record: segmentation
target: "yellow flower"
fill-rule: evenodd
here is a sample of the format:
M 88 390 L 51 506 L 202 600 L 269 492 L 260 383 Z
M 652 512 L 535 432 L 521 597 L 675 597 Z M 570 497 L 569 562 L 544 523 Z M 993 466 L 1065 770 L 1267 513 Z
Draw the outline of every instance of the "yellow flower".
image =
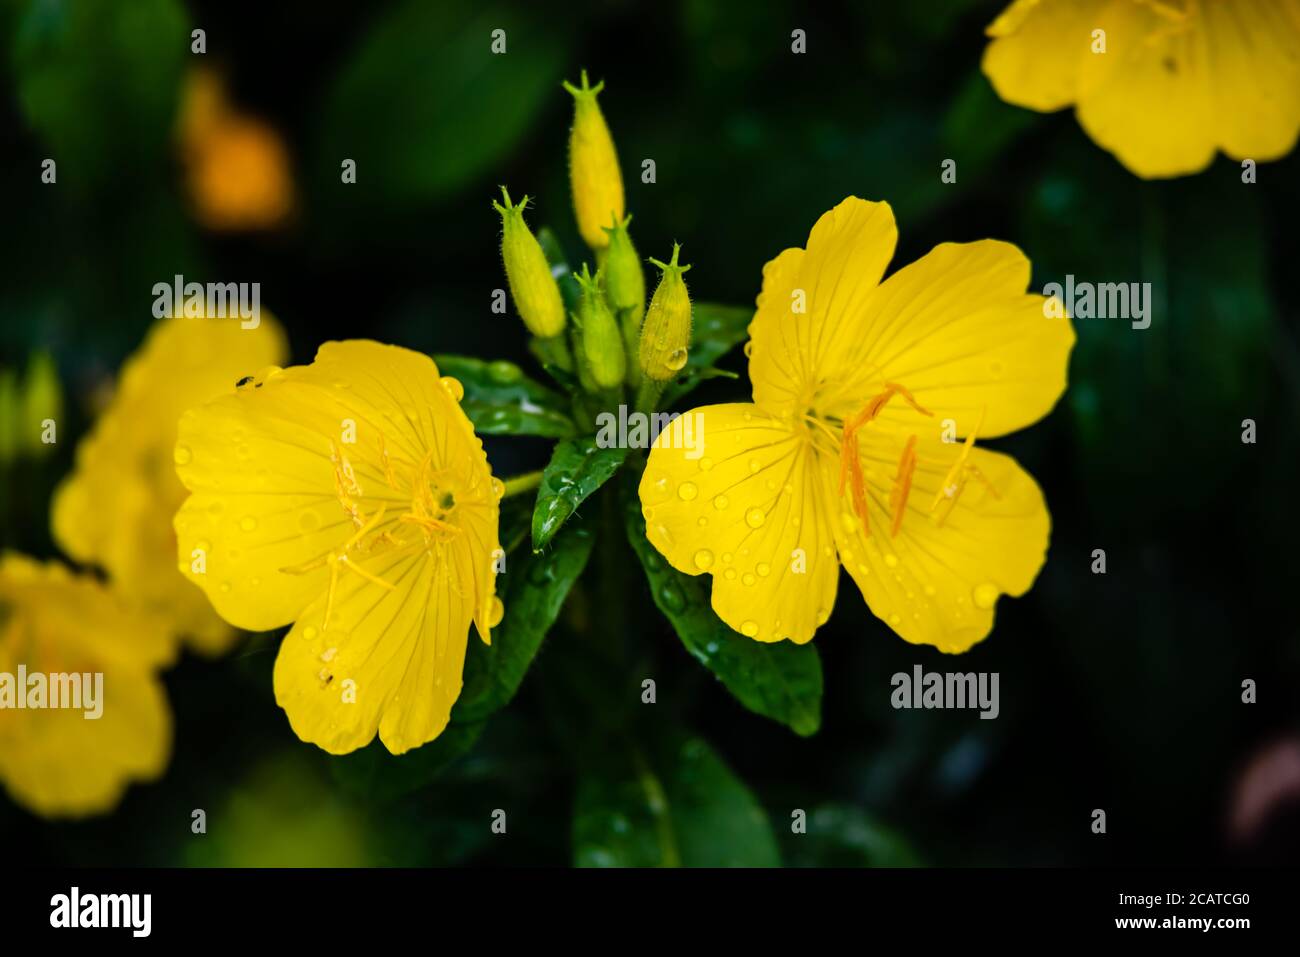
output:
M 370 341 L 326 342 L 311 365 L 270 370 L 231 394 L 188 412 L 181 420 L 176 455 L 180 478 L 192 493 L 174 518 L 181 562 L 187 566 L 196 551 L 206 557 L 202 572 L 188 571 L 224 618 L 243 629 L 266 630 L 295 622 L 280 648 L 274 672 L 275 695 L 297 736 L 332 753 L 345 753 L 368 744 L 377 732 L 389 751 L 399 754 L 434 739 L 446 725 L 460 689 L 470 621 L 486 643 L 503 610 L 494 588 L 501 483 L 492 477 L 481 443 L 458 403 L 463 388 L 422 354 Z
M 178 419 L 187 408 L 232 391 L 238 379 L 283 360 L 287 348 L 279 325 L 263 312 L 258 328 L 245 329 L 237 319 L 167 318 L 154 325 L 141 350 L 124 365 L 115 397 L 77 448 L 75 469 L 55 492 L 51 509 L 53 534 L 61 548 L 79 561 L 103 567 L 117 590 L 133 603 L 161 617 L 176 636 L 184 636 L 195 649 L 211 655 L 226 650 L 237 636 L 213 611 L 205 596 L 178 573 L 172 516 L 186 494 L 174 470 L 173 457 Z
M 162 623 L 125 607 L 111 591 L 89 577 L 76 577 L 61 566 L 10 553 L 0 559 L 0 778 L 15 801 L 44 816 L 80 816 L 108 811 L 117 804 L 130 781 L 156 779 L 166 766 L 171 746 L 171 718 L 163 688 L 153 670 L 169 658 L 172 645 Z M 53 708 L 55 684 L 64 689 L 59 696 L 64 707 Z M 25 695 L 25 709 L 18 710 L 13 694 Z M 20 667 L 26 675 L 26 689 L 17 685 Z
M 681 572 L 713 574 L 712 607 L 730 627 L 757 640 L 807 642 L 832 611 L 842 562 L 875 614 L 906 640 L 962 652 L 988 634 L 999 594 L 1021 595 L 1030 587 L 1045 557 L 1050 521 L 1039 487 L 1010 457 L 973 446 L 976 437 L 996 437 L 1027 426 L 1047 413 L 1064 389 L 1067 358 L 1075 337 L 1068 320 L 1045 318 L 1043 297 L 1026 293 L 1030 264 L 1015 246 L 993 241 L 943 245 L 880 282 L 897 240 L 889 205 L 849 198 L 819 219 L 805 249 L 788 249 L 767 265 L 748 344 L 754 404 L 713 405 L 692 411 L 695 441 L 673 449 L 674 430 L 663 430 L 652 451 L 639 489 L 650 542 Z
M 1217 149 L 1236 159 L 1274 160 L 1294 147 L 1300 123 L 1300 0 L 1016 0 L 987 29 L 992 40 L 984 54 L 982 68 L 1002 100 L 1038 111 L 1053 111 L 1074 104 L 1079 122 L 1094 141 L 1112 153 L 1134 173 L 1147 179 L 1195 173 L 1210 164 Z
M 186 166 L 188 191 L 196 218 L 203 226 L 215 230 L 250 230 L 271 228 L 283 223 L 293 208 L 293 186 L 287 149 L 281 136 L 266 123 L 237 112 L 227 102 L 223 84 L 213 71 L 199 69 L 192 74 L 184 91 L 179 124 L 181 147 Z

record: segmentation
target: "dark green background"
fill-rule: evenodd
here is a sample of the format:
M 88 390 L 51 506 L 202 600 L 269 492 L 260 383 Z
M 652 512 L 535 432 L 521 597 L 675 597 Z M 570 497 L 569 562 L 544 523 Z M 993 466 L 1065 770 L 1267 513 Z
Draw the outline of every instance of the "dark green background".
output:
M 1228 841 L 1226 823 L 1240 771 L 1266 745 L 1295 735 L 1300 667 L 1294 609 L 1300 320 L 1291 291 L 1300 207 L 1300 154 L 1260 167 L 1258 184 L 1244 185 L 1232 160 L 1176 182 L 1140 182 L 1085 137 L 1069 112 L 1041 117 L 998 102 L 977 67 L 997 0 L 801 4 L 774 2 L 368 3 L 2 0 L 4 94 L 0 101 L 0 363 L 17 369 L 33 349 L 51 349 L 71 398 L 62 439 L 85 431 L 85 396 L 136 347 L 151 322 L 152 284 L 174 275 L 262 283 L 262 302 L 286 324 L 297 363 L 328 338 L 366 336 L 422 350 L 528 360 L 519 321 L 489 312 L 500 275 L 495 186 L 536 196 L 533 225 L 550 225 L 576 255 L 564 164 L 570 100 L 558 84 L 584 67 L 608 83 L 602 104 L 617 141 L 640 253 L 661 258 L 682 241 L 693 294 L 715 302 L 753 303 L 764 262 L 804 239 L 817 216 L 849 194 L 891 202 L 901 227 L 897 267 L 942 241 L 992 237 L 1016 242 L 1033 262 L 1035 288 L 1073 272 L 1081 281 L 1152 281 L 1159 309 L 1146 332 L 1119 321 L 1080 320 L 1067 395 L 1047 421 L 996 445 L 1014 453 L 1043 485 L 1055 521 L 1049 561 L 1027 598 L 1002 601 L 993 635 L 959 660 L 905 644 L 871 616 L 846 577 L 832 619 L 816 636 L 826 675 L 823 729 L 808 740 L 741 708 L 687 653 L 650 605 L 642 574 L 624 545 L 607 552 L 626 570 L 626 618 L 590 627 L 591 581 L 583 582 L 511 708 L 492 719 L 477 746 L 428 786 L 398 799 L 346 784 L 328 757 L 294 738 L 270 691 L 276 636 L 258 636 L 217 664 L 189 658 L 165 677 L 176 718 L 176 755 L 161 783 L 133 788 L 115 815 L 88 823 L 47 825 L 0 798 L 0 840 L 10 861 L 101 863 L 564 863 L 574 859 L 574 801 L 618 803 L 573 737 L 631 719 L 655 760 L 675 762 L 677 725 L 706 738 L 768 813 L 785 863 L 1076 864 L 1292 861 L 1299 842 L 1294 804 L 1248 844 Z M 186 215 L 172 143 L 172 116 L 193 25 L 207 29 L 209 62 L 227 67 L 235 100 L 285 133 L 301 199 L 296 222 L 269 236 L 204 235 Z M 1000 672 L 1002 716 L 891 710 L 889 677 L 912 666 Z M 52 460 L 4 475 L 2 546 L 51 557 L 47 496 L 72 459 L 66 439 Z M 749 800 L 711 782 L 709 766 L 681 788 L 703 787 L 734 810 L 686 825 L 688 862 L 740 854 Z M 548 452 L 542 439 L 490 439 L 497 475 L 541 467 Z M 716 380 L 695 394 L 700 401 L 746 395 L 746 383 Z M 661 698 L 651 713 L 636 695 L 642 677 L 655 677 Z M 790 835 L 791 808 L 808 810 L 814 834 Z M 489 32 L 507 29 L 508 55 L 488 56 Z M 38 182 L 43 157 L 58 158 L 58 186 Z M 508 836 L 489 833 L 492 809 L 509 810 Z M 190 835 L 190 809 L 207 810 L 209 834 Z M 341 158 L 358 161 L 357 185 L 339 184 Z M 1109 834 L 1090 833 L 1091 809 L 1107 810 Z M 1090 574 L 1092 549 L 1107 549 L 1108 574 Z M 1259 704 L 1240 703 L 1242 679 L 1258 681 Z M 1241 444 L 1242 419 L 1258 422 L 1258 445 Z M 791 29 L 807 30 L 808 53 L 791 54 Z M 658 183 L 640 183 L 641 159 L 656 160 Z M 943 159 L 957 160 L 957 184 L 940 183 Z M 744 373 L 739 350 L 723 363 Z

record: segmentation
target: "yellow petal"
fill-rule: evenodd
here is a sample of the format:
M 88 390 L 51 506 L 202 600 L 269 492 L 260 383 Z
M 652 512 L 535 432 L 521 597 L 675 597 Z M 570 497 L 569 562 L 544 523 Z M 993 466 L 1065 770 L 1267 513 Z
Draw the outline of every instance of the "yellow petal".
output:
M 1111 152 L 1134 173 L 1145 178 L 1174 176 L 1200 171 L 1212 161 L 1218 137 L 1213 102 L 1209 39 L 1198 20 L 1181 28 L 1148 4 L 1113 2 L 1098 14 L 1097 27 L 1106 31 L 1107 53 L 1088 55 L 1081 70 L 1078 121 L 1096 143 Z
M 887 428 L 863 431 L 861 440 L 872 522 L 869 536 L 853 519 L 847 498 L 841 501 L 841 520 L 835 524 L 840 559 L 857 584 L 873 613 L 908 642 L 932 645 L 948 653 L 962 652 L 984 638 L 992 628 L 995 603 L 1000 594 L 1021 595 L 1030 587 L 1045 560 L 1051 520 L 1041 492 L 1034 480 L 1009 456 L 973 447 L 969 459 L 993 489 L 972 476 L 941 524 L 940 519 L 946 506 L 945 481 L 963 446 L 920 436 L 917 443 L 917 464 L 900 531 L 891 537 L 885 517 L 891 514 L 888 489 L 909 434 Z M 829 460 L 824 466 L 829 483 L 835 468 Z M 940 495 L 945 499 L 937 511 L 930 508 Z
M 761 641 L 791 640 L 802 643 L 826 620 L 834 603 L 838 572 L 821 478 L 807 434 L 747 403 L 709 406 L 693 410 L 695 436 L 703 435 L 703 453 L 672 446 L 673 430 L 664 430 L 651 451 L 639 489 L 649 540 L 677 570 L 693 575 L 712 574 L 712 608 L 732 629 Z
M 849 367 L 850 353 L 866 322 L 865 308 L 894 252 L 898 234 L 890 205 L 849 197 L 820 217 L 809 236 L 807 250 L 788 249 L 767 265 L 757 311 L 750 327 L 750 375 L 754 385 L 754 401 L 772 412 L 807 409 L 822 381 L 842 377 Z
M 1300 0 L 1239 0 L 1233 3 L 1202 3 L 1200 7 L 1209 44 L 1211 86 L 1220 148 L 1234 159 L 1272 160 L 1288 154 L 1294 146 L 1300 129 L 1300 35 Z
M 945 432 L 964 437 L 983 419 L 980 436 L 997 436 L 1023 428 L 1047 414 L 1065 389 L 1068 357 L 1076 337 L 1069 319 L 1044 316 L 1044 296 L 1027 292 L 1031 265 L 1015 245 L 989 240 L 963 244 L 946 243 L 888 277 L 867 305 L 870 321 L 850 351 L 852 375 L 824 389 L 818 410 L 845 419 L 892 382 L 906 387 L 933 417 L 926 420 L 900 401 L 887 404 L 880 419 L 939 438 Z
M 1092 31 L 1098 27 L 1098 14 L 1108 0 L 1017 0 L 989 26 L 987 33 L 993 39 L 983 54 L 982 69 L 1000 98 L 1009 103 L 1044 112 L 1060 109 L 1075 102 L 1081 70 L 1086 58 L 1092 56 Z
M 112 593 L 90 577 L 74 576 L 57 564 L 45 565 L 10 553 L 0 560 L 0 672 L 15 676 L 21 664 L 29 674 L 102 674 L 101 699 L 93 710 L 82 708 L 0 709 L 0 778 L 15 800 L 43 816 L 82 816 L 112 810 L 130 782 L 155 779 L 163 772 L 171 750 L 171 718 L 161 682 L 154 676 L 153 667 L 170 659 L 173 643 L 159 620 L 130 610 Z M 86 717 L 97 710 L 99 718 Z
M 389 592 L 355 576 L 340 581 L 328 628 L 324 627 L 324 595 L 305 611 L 281 646 L 274 672 L 275 696 L 298 737 L 337 755 L 369 744 L 377 730 L 388 751 L 399 754 L 430 741 L 444 729 L 461 688 L 469 625 L 474 613 L 472 584 L 460 580 L 456 571 L 477 561 L 468 554 L 456 559 L 436 559 L 423 552 L 416 556 L 395 556 L 374 560 L 368 569 L 398 587 Z
M 54 538 L 67 553 L 82 562 L 101 566 L 122 594 L 145 610 L 162 615 L 176 634 L 185 636 L 192 646 L 211 654 L 226 649 L 237 635 L 215 615 L 204 596 L 178 574 L 172 515 L 186 495 L 172 464 L 179 418 L 186 409 L 234 389 L 235 381 L 283 358 L 286 348 L 282 329 L 265 313 L 258 327 L 246 330 L 235 320 L 167 318 L 154 325 L 141 349 L 124 365 L 115 395 L 89 434 L 78 445 L 74 470 L 55 492 L 51 512 Z

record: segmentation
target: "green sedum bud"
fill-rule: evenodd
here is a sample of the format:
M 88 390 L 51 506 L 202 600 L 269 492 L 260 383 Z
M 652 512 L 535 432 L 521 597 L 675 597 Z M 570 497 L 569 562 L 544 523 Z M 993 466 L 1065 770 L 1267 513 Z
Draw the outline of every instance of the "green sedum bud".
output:
M 502 215 L 503 227 L 501 249 L 507 277 L 517 310 L 529 331 L 535 336 L 548 340 L 560 335 L 564 330 L 566 317 L 560 291 L 541 246 L 525 222 L 523 213 L 528 203 L 527 195 L 518 205 L 512 205 L 506 187 L 501 187 L 505 206 L 494 201 L 493 206 Z
M 636 357 L 646 300 L 645 281 L 641 261 L 632 242 L 627 228 L 633 218 L 629 214 L 624 220 L 604 229 L 610 238 L 605 256 L 604 269 L 607 299 L 617 316 L 622 331 L 625 349 L 629 357 Z M 628 362 L 628 381 L 635 387 L 640 379 L 640 370 L 636 362 Z
M 592 250 L 602 251 L 609 242 L 604 229 L 622 220 L 624 212 L 624 189 L 617 156 L 611 134 L 596 99 L 603 88 L 603 81 L 591 88 L 585 69 L 581 75 L 581 87 L 576 87 L 566 81 L 562 85 L 574 97 L 575 109 L 569 144 L 570 178 L 575 215 L 582 238 Z
M 611 389 L 621 386 L 626 372 L 626 359 L 620 330 L 606 300 L 603 271 L 598 271 L 593 278 L 584 263 L 583 272 L 576 277 L 582 290 L 576 318 L 580 333 L 582 355 L 592 380 L 601 389 Z
M 691 334 L 691 306 L 688 291 L 682 276 L 691 267 L 677 264 L 681 244 L 674 244 L 671 261 L 666 264 L 654 259 L 648 260 L 662 271 L 661 278 L 648 307 L 640 337 L 639 360 L 641 370 L 647 378 L 656 382 L 666 382 L 674 378 L 686 364 Z

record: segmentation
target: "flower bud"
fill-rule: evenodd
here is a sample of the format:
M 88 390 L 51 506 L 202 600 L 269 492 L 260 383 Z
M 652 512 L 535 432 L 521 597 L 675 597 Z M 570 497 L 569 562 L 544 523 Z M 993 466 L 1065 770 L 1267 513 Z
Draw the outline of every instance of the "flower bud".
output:
M 550 339 L 563 333 L 566 321 L 565 311 L 558 286 L 540 244 L 524 221 L 523 212 L 528 202 L 527 196 L 517 205 L 512 205 L 507 190 L 502 186 L 504 206 L 494 201 L 493 206 L 502 215 L 503 225 L 501 251 L 510 288 L 518 312 L 529 331 L 539 338 Z
M 642 320 L 644 316 L 646 297 L 644 275 L 641 262 L 627 229 L 632 217 L 628 215 L 625 219 L 604 230 L 609 236 L 609 245 L 605 255 L 604 269 L 607 298 L 619 321 L 627 355 L 633 358 L 637 353 Z M 629 381 L 634 387 L 639 383 L 640 371 L 635 362 L 629 362 Z
M 649 261 L 661 270 L 661 279 L 650 302 L 641 331 L 639 354 L 640 368 L 646 377 L 657 382 L 665 382 L 675 377 L 685 365 L 691 332 L 691 306 L 688 291 L 682 276 L 691 267 L 678 265 L 680 245 L 675 243 L 671 261 L 666 264 L 653 259 Z
M 62 418 L 63 408 L 63 395 L 54 361 L 47 352 L 39 352 L 31 358 L 26 375 L 22 395 L 21 439 L 27 450 L 37 456 L 49 453 L 55 446 L 45 443 L 42 438 L 47 420 L 58 424 Z
M 582 292 L 576 317 L 580 330 L 582 356 L 593 381 L 600 389 L 613 389 L 622 384 L 626 371 L 626 359 L 620 330 L 605 298 L 603 272 L 599 271 L 593 278 L 585 264 L 582 273 L 577 276 Z
M 588 84 L 585 70 L 581 75 L 581 89 L 565 81 L 564 88 L 575 97 L 575 110 L 569 145 L 570 175 L 575 214 L 581 236 L 592 250 L 603 250 L 610 240 L 603 229 L 623 220 L 624 198 L 623 184 L 613 140 L 597 101 L 597 96 L 603 88 L 603 81 L 592 88 Z

